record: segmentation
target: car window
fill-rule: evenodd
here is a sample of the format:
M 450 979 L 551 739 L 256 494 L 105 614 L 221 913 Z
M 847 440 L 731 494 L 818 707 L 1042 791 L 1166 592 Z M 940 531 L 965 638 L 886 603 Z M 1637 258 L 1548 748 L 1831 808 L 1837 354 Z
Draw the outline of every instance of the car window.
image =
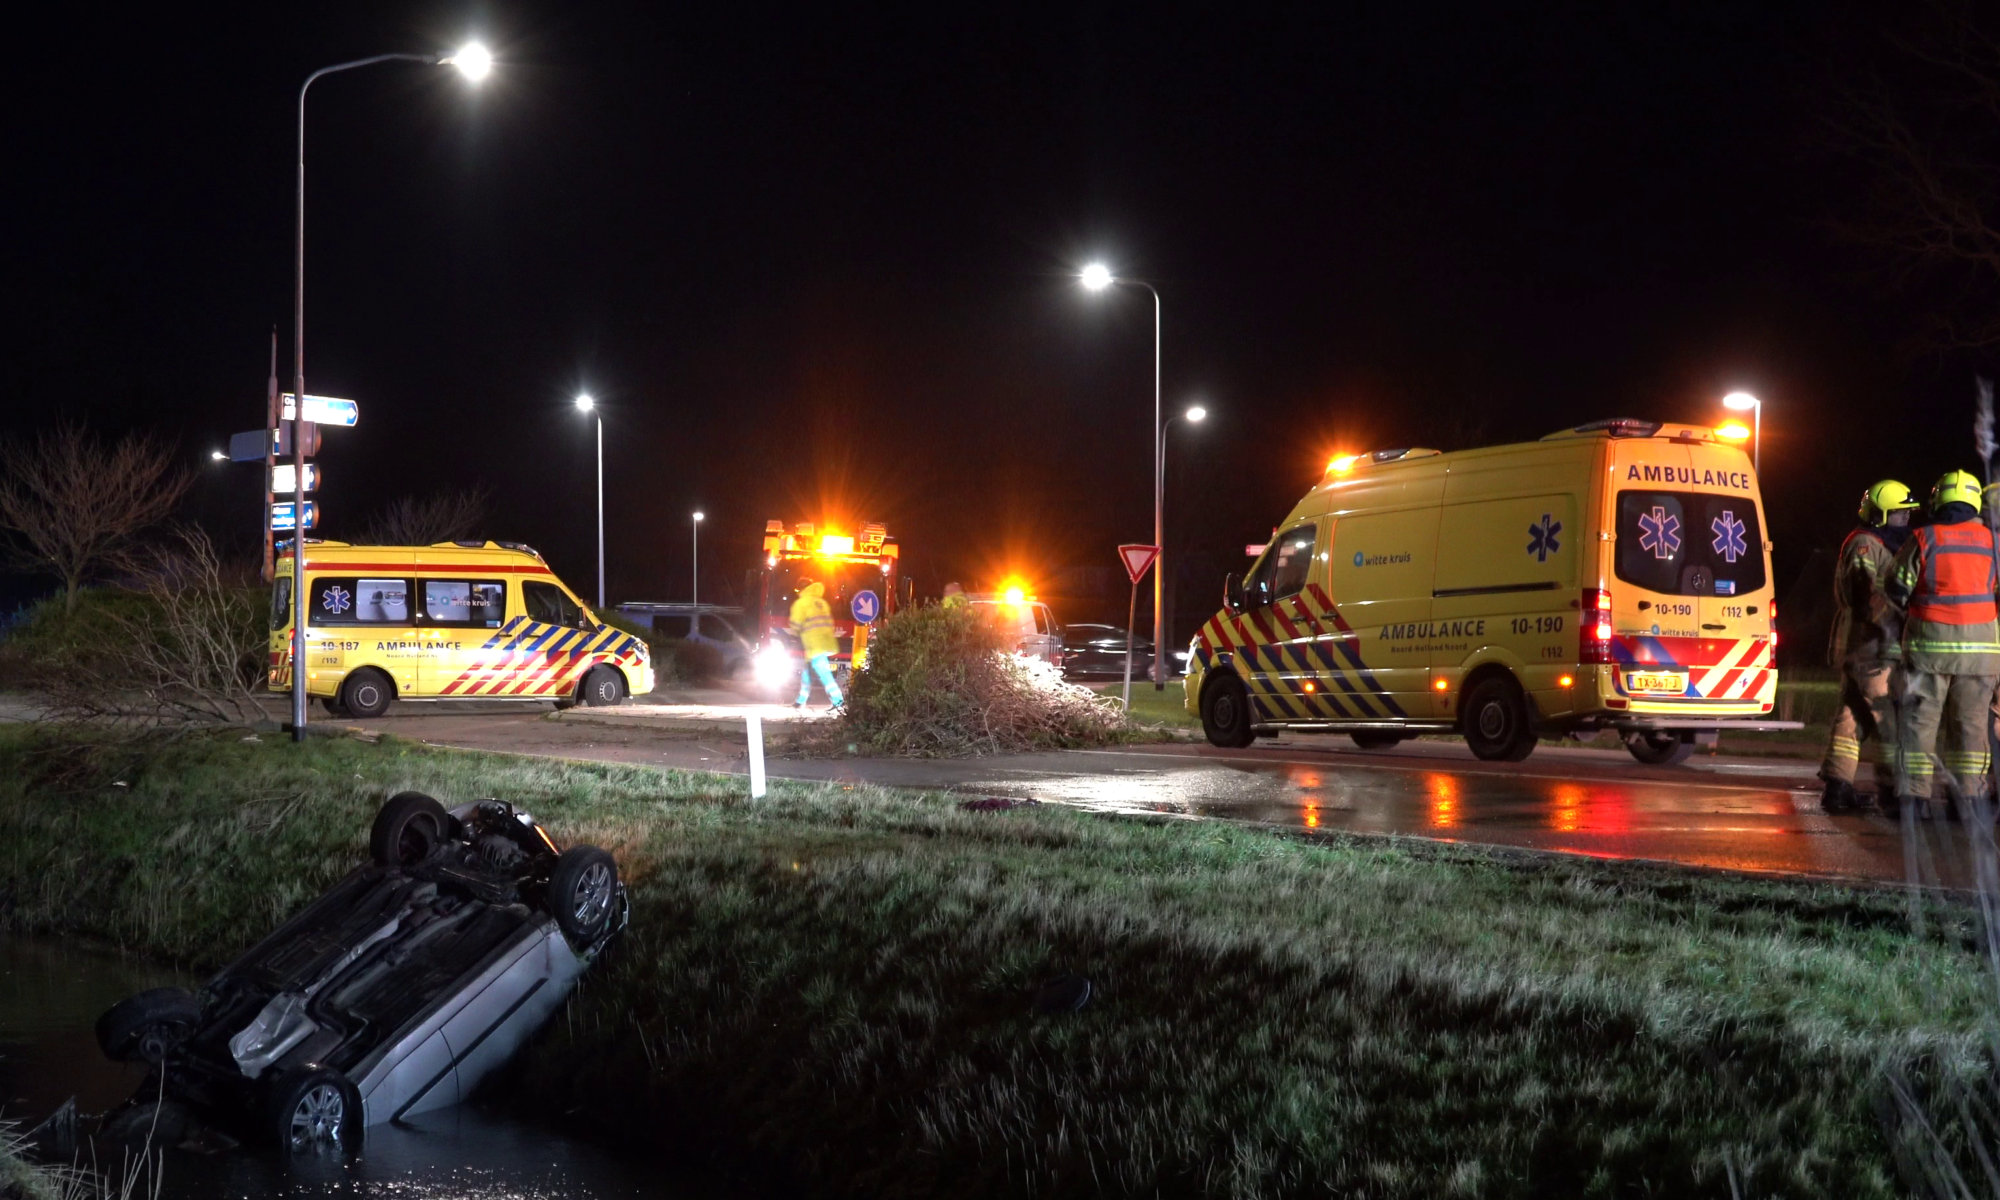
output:
M 1619 493 L 1615 560 L 1617 578 L 1647 589 L 1674 595 L 1740 596 L 1760 589 L 1765 581 L 1762 535 L 1756 506 L 1746 497 L 1717 494 L 1633 490 Z
M 428 579 L 421 581 L 424 620 L 428 625 L 486 628 L 497 628 L 503 623 L 505 612 L 505 583 L 497 581 Z
M 409 580 L 401 578 L 355 577 L 319 577 L 309 582 L 308 607 L 310 625 L 406 625 L 410 623 Z
M 582 608 L 561 589 L 552 583 L 531 580 L 522 582 L 524 608 L 529 620 L 573 628 L 586 628 Z
M 1273 540 L 1245 583 L 1245 598 L 1250 607 L 1262 607 L 1296 594 L 1302 590 L 1308 580 L 1315 542 L 1315 527 L 1310 523 L 1287 531 Z

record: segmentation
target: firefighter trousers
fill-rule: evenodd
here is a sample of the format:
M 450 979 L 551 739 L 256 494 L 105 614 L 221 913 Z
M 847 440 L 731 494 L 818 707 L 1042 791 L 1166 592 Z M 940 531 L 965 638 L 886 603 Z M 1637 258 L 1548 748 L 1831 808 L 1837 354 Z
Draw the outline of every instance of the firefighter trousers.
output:
M 1855 783 L 1858 763 L 1866 759 L 1876 793 L 1893 792 L 1895 748 L 1898 744 L 1893 663 L 1870 659 L 1844 665 L 1840 705 L 1834 715 L 1829 744 L 1818 775 L 1822 780 Z M 1861 790 L 1869 791 L 1868 781 L 1864 779 Z
M 1941 725 L 1948 715 L 1950 720 L 1942 762 L 1954 782 L 1968 795 L 1984 792 L 1991 758 L 1987 736 L 1997 679 L 1986 675 L 1955 675 L 1905 669 L 1899 717 L 1900 724 L 1896 773 L 1897 796 L 1924 799 L 1930 794 Z

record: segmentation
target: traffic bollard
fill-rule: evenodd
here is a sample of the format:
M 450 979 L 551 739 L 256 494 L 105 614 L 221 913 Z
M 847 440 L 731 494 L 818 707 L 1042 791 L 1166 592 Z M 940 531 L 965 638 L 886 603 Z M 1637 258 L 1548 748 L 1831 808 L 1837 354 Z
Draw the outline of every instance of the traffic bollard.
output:
M 750 777 L 750 794 L 752 799 L 761 799 L 766 792 L 764 752 L 760 717 L 756 715 L 746 715 L 746 724 Z

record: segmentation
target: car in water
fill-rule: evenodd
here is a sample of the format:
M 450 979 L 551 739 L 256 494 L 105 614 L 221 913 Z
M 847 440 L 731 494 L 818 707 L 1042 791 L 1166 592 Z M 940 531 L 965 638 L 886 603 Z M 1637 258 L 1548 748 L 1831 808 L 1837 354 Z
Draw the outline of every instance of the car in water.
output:
M 151 1071 L 122 1111 L 107 1115 L 106 1126 L 157 1119 L 163 1103 L 173 1106 L 174 1116 L 298 1151 L 351 1143 L 363 1128 L 456 1104 L 509 1057 L 558 1009 L 584 971 L 603 954 L 628 920 L 629 906 L 611 855 L 592 845 L 561 847 L 532 816 L 499 799 L 483 799 L 449 809 L 428 795 L 404 791 L 382 805 L 370 833 L 371 862 L 349 874 L 208 981 L 200 997 L 179 988 L 156 988 L 128 998 L 101 1015 L 95 1027 L 101 1050 L 112 1060 L 147 1064 Z

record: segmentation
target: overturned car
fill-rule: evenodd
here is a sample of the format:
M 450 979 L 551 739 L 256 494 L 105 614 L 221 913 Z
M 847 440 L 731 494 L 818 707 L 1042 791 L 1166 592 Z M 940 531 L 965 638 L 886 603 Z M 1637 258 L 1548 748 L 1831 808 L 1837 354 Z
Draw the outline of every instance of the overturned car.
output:
M 201 997 L 173 987 L 138 993 L 105 1012 L 95 1025 L 100 1047 L 112 1060 L 148 1063 L 154 1068 L 131 1104 L 142 1105 L 163 1094 L 204 1122 L 296 1150 L 348 1140 L 364 1127 L 455 1104 L 516 1050 L 561 1004 L 578 978 L 624 927 L 630 910 L 611 855 L 591 845 L 559 849 L 544 827 L 506 803 L 488 798 L 448 810 L 430 796 L 408 791 L 392 797 L 377 814 L 370 841 L 372 863 L 351 873 L 210 980 Z

